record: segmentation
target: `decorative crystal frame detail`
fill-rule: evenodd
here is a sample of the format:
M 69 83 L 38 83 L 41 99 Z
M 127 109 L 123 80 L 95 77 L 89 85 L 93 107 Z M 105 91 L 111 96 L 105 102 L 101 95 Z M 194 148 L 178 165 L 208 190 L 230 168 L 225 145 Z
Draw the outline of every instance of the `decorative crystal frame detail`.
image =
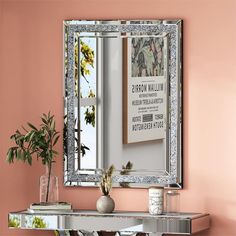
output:
M 72 20 L 70 21 L 64 21 L 64 35 L 67 46 L 64 54 L 67 61 L 67 65 L 64 69 L 66 95 L 64 95 L 65 114 L 67 117 L 67 138 L 66 142 L 67 148 L 67 152 L 64 156 L 64 184 L 67 186 L 77 185 L 88 186 L 97 186 L 101 176 L 101 170 L 94 170 L 92 174 L 82 174 L 75 170 L 74 160 L 75 148 L 75 134 L 74 129 L 75 125 L 74 102 L 75 104 L 74 83 L 74 48 L 75 36 L 82 32 L 104 32 L 137 33 L 141 32 L 149 34 L 160 34 L 168 36 L 168 44 L 169 52 L 168 67 L 170 96 L 169 101 L 169 165 L 163 173 L 156 175 L 147 171 L 145 174 L 134 173 L 136 175 L 115 175 L 112 180 L 116 183 L 128 183 L 132 185 L 146 186 L 163 184 L 172 187 L 182 188 L 183 179 L 182 178 L 182 20 L 165 20 L 143 21 L 133 20 L 126 24 L 126 21 L 101 21 L 106 24 L 95 24 L 88 20 L 86 24 L 80 22 L 82 21 Z

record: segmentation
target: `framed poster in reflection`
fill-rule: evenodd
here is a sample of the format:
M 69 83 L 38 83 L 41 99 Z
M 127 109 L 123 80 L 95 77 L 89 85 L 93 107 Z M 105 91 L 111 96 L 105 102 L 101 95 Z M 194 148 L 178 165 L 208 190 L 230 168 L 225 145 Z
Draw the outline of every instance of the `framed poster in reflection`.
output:
M 163 139 L 166 137 L 167 95 L 168 91 L 167 76 L 167 38 L 158 36 L 151 36 L 138 35 L 124 39 L 123 45 L 123 55 L 124 59 L 123 70 L 123 143 L 125 144 L 150 141 L 153 140 Z

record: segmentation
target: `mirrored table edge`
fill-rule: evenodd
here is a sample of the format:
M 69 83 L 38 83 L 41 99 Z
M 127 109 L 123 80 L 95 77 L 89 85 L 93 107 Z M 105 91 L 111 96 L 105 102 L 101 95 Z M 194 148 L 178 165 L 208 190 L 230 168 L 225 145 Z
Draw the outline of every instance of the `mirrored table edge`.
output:
M 160 235 L 167 234 L 175 234 L 190 235 L 210 228 L 210 215 L 203 213 L 184 213 L 184 212 L 173 214 L 151 215 L 146 212 L 133 212 L 115 211 L 114 213 L 106 214 L 101 214 L 96 211 L 74 210 L 69 212 L 63 211 L 38 211 L 36 212 L 25 210 L 24 211 L 12 212 L 8 215 L 8 228 L 21 229 L 50 230 L 58 231 L 58 235 L 66 235 L 65 232 L 70 236 L 70 232 L 74 232 L 73 236 L 75 232 L 90 232 L 90 235 L 100 235 L 96 232 L 119 232 L 120 235 L 133 235 L 140 233 Z M 78 235 L 88 235 L 83 233 Z

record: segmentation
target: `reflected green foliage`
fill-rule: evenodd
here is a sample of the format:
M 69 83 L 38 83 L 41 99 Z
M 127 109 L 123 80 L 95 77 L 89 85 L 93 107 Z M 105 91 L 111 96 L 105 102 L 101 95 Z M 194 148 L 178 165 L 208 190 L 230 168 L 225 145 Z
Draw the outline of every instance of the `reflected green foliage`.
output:
M 76 38 L 75 45 L 75 64 L 74 68 L 75 74 L 75 94 L 78 98 L 78 77 L 79 79 L 78 72 L 78 68 L 80 68 L 80 72 L 81 78 L 85 79 L 85 80 L 89 85 L 89 79 L 88 81 L 87 76 L 91 74 L 90 69 L 94 67 L 94 52 L 89 46 L 89 45 L 82 41 L 82 39 L 79 40 L 80 44 L 79 46 L 78 41 Z M 84 95 L 80 94 L 82 98 L 82 96 Z M 80 54 L 79 52 L 80 49 Z M 79 59 L 80 56 L 80 61 Z
M 20 219 L 18 217 L 14 216 L 12 217 L 10 217 L 8 223 L 8 227 L 17 228 L 21 227 L 20 226 Z
M 95 107 L 94 105 L 92 106 L 88 106 L 90 107 L 86 109 L 85 114 L 85 118 L 86 124 L 91 124 L 94 128 L 95 126 Z M 95 96 L 95 95 L 91 89 L 90 92 L 88 96 L 90 98 L 96 97 Z
M 54 235 L 56 236 L 60 236 L 60 232 L 58 230 L 54 230 Z
M 86 44 L 81 40 L 80 41 L 80 49 L 83 56 L 81 57 L 80 64 L 81 75 L 86 79 L 86 75 L 90 75 L 90 70 L 88 69 L 88 65 L 89 66 L 93 67 L 94 65 L 94 51 Z
M 47 228 L 47 225 L 41 217 L 34 217 L 32 223 L 32 228 L 39 228 L 44 229 L 42 228 Z
M 91 74 L 89 67 L 89 66 L 93 68 L 94 64 L 94 51 L 85 43 L 81 40 L 80 41 L 80 53 L 81 51 L 80 58 L 80 72 L 82 76 L 86 81 L 89 85 L 89 81 L 86 76 Z M 94 128 L 95 126 L 95 106 L 91 106 L 85 110 L 85 118 L 86 124 L 91 124 Z M 95 97 L 95 93 L 94 93 L 91 88 L 88 95 L 88 98 L 92 98 Z M 78 58 L 75 59 L 75 60 L 78 64 Z M 81 97 L 83 97 L 82 91 L 81 93 Z M 77 58 L 78 56 L 78 52 L 77 54 L 76 52 Z M 77 68 L 77 63 L 76 66 Z
M 133 162 L 132 164 L 129 160 L 126 165 L 122 165 L 122 171 L 120 171 L 121 176 L 122 175 L 126 175 L 129 174 L 130 171 L 133 167 Z
M 85 118 L 86 124 L 91 124 L 94 128 L 95 126 L 95 106 L 93 105 L 86 109 L 85 114 Z
M 85 144 L 81 143 L 80 148 L 80 152 L 81 150 L 82 158 L 85 154 L 87 153 L 85 152 L 90 150 Z
M 67 132 L 68 126 L 67 117 L 65 114 L 64 118 L 64 122 L 63 135 L 63 143 L 64 149 L 64 153 L 67 157 L 68 150 L 67 143 Z M 82 155 L 82 157 L 87 153 L 85 152 L 90 150 L 85 144 L 81 143 L 80 143 L 79 139 L 75 137 L 76 144 L 75 147 L 75 153 L 76 153 L 80 152 Z M 78 129 L 75 129 L 75 133 L 77 134 L 78 133 Z M 83 130 L 79 131 L 82 132 L 82 131 Z
M 122 170 L 120 171 L 120 175 L 129 175 L 129 174 L 133 167 L 133 162 L 132 164 L 129 160 L 126 165 L 122 165 Z M 121 181 L 120 186 L 126 188 L 130 187 L 129 184 L 130 183 L 122 182 Z
M 80 44 L 79 46 L 78 42 L 76 38 L 75 47 L 75 89 L 76 87 L 76 90 L 78 86 L 78 68 L 80 68 L 80 74 L 85 81 L 89 84 L 89 82 L 86 76 L 87 76 L 91 74 L 89 67 L 89 66 L 93 67 L 94 65 L 94 51 L 85 43 L 80 39 L 80 41 L 79 39 Z M 78 96 L 78 90 L 77 90 L 76 91 L 76 96 Z M 79 55 L 79 51 L 80 49 L 80 53 Z M 79 57 L 80 55 L 80 59 L 79 61 Z
M 74 45 L 75 45 L 74 49 L 75 54 L 74 61 L 75 61 L 74 68 L 75 93 L 76 97 L 80 96 L 82 98 L 87 95 L 83 95 L 81 91 L 79 95 L 78 84 L 78 78 L 84 79 L 87 82 L 88 86 L 90 82 L 87 77 L 91 74 L 91 73 L 90 69 L 94 67 L 94 58 L 95 54 L 93 49 L 81 39 L 78 40 L 77 36 L 75 39 Z M 96 110 L 94 104 L 93 106 L 89 106 L 86 110 L 84 114 L 85 116 L 84 117 L 86 124 L 89 124 L 95 127 L 96 116 L 95 118 Z M 68 44 L 67 46 L 68 40 L 68 29 L 66 26 L 65 31 L 65 77 L 68 78 Z M 76 137 L 76 152 L 80 152 L 83 157 L 86 153 L 86 151 L 90 150 L 86 145 L 82 143 L 80 144 L 78 139 Z M 63 143 L 64 147 L 65 155 L 67 155 L 67 117 L 64 117 L 64 128 Z M 91 98 L 96 96 L 93 90 L 91 88 L 87 97 Z M 64 88 L 66 89 L 66 97 L 68 96 L 67 89 L 68 88 Z M 80 77 L 78 73 L 80 67 Z M 79 130 L 75 130 L 76 133 Z M 96 78 L 92 79 L 96 80 Z M 82 132 L 82 130 L 79 131 Z

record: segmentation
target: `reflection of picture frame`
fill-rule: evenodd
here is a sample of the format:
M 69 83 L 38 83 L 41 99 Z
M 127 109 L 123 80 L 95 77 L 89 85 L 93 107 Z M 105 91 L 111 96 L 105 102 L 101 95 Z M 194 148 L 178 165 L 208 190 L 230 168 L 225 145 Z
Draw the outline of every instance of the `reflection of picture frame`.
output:
M 123 54 L 124 61 L 123 70 L 123 75 L 124 79 L 123 84 L 123 143 L 126 144 L 160 139 L 164 139 L 166 135 L 165 130 L 167 95 L 166 87 L 167 85 L 166 80 L 167 76 L 166 69 L 167 65 L 166 48 L 166 39 L 162 37 L 150 37 L 141 36 L 137 37 L 133 37 L 124 39 Z
M 164 42 L 163 38 L 153 37 L 135 37 L 129 40 L 131 45 L 129 46 L 131 49 L 130 53 L 131 61 L 131 77 L 144 77 L 163 76 L 164 74 L 164 55 L 163 57 Z

